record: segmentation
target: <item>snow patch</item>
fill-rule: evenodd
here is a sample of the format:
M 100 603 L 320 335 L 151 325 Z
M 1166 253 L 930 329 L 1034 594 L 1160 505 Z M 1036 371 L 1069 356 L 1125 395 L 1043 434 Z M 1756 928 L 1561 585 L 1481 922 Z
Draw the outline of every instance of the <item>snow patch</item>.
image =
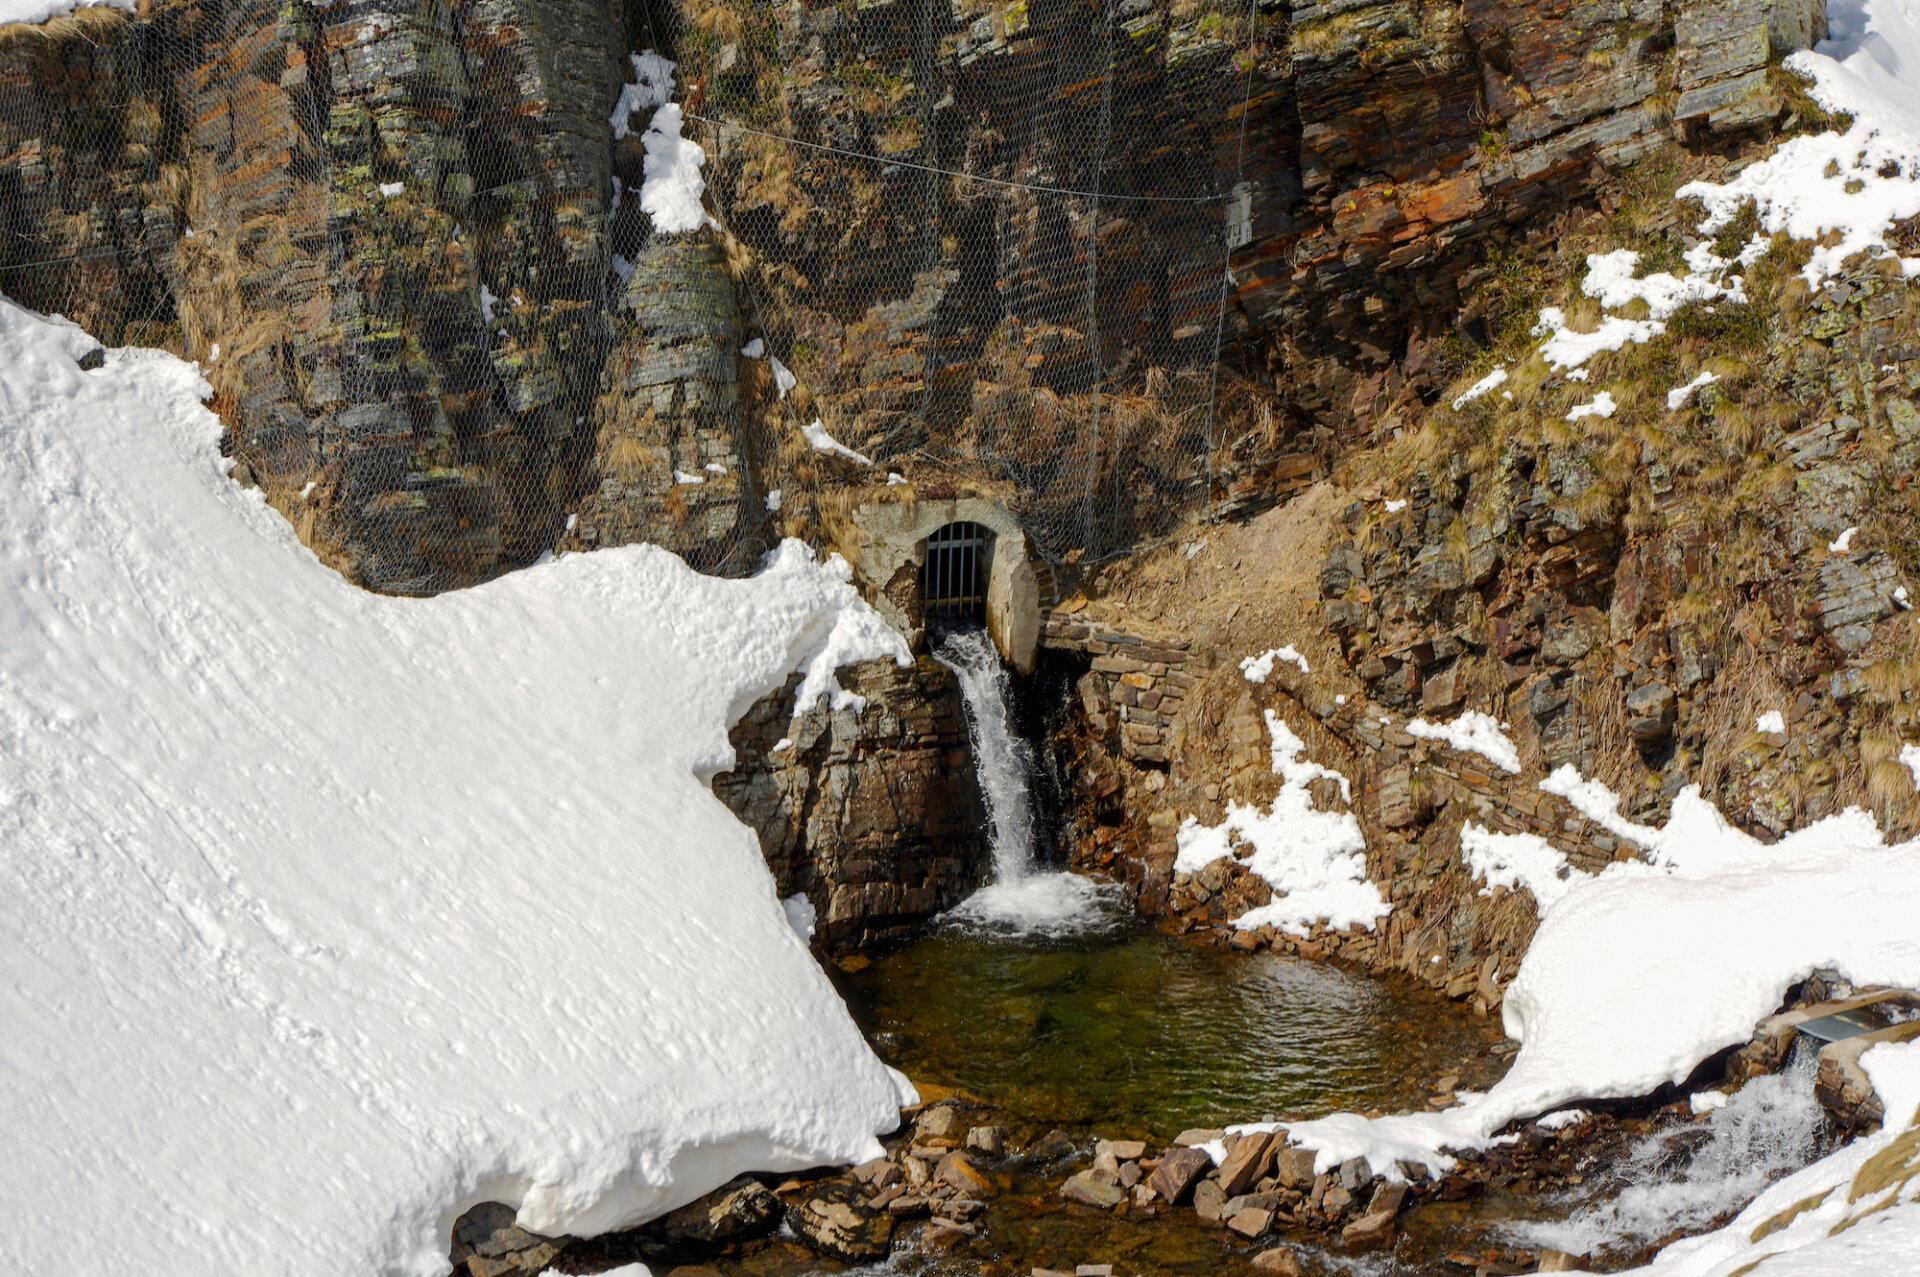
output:
M 1591 416 L 1609 420 L 1618 408 L 1609 391 L 1601 391 L 1588 403 L 1576 405 L 1567 412 L 1565 420 L 1575 421 Z
M 1778 710 L 1771 710 L 1756 717 L 1754 729 L 1756 732 L 1776 734 L 1784 734 L 1787 730 L 1783 713 Z
M 741 348 L 740 352 L 741 356 L 750 359 L 757 360 L 763 357 L 766 351 L 765 340 L 760 337 L 755 337 Z
M 1718 376 L 1710 371 L 1703 371 L 1686 385 L 1670 390 L 1666 397 L 1668 411 L 1677 411 L 1685 405 L 1697 390 L 1720 380 Z
M 1544 918 L 1552 907 L 1572 889 L 1593 876 L 1570 867 L 1564 855 L 1539 835 L 1498 833 L 1469 821 L 1460 832 L 1461 857 L 1471 873 L 1487 882 L 1480 895 L 1490 896 L 1493 888 L 1528 889 L 1535 898 L 1538 916 Z
M 1453 410 L 1457 410 L 1504 384 L 1509 378 L 1508 372 L 1503 368 L 1497 368 L 1471 386 L 1450 403 Z
M 1538 349 L 1551 368 L 1578 368 L 1600 353 L 1620 350 L 1630 343 L 1643 344 L 1666 332 L 1664 323 L 1652 320 L 1639 321 L 1609 316 L 1591 333 L 1578 333 L 1569 328 L 1566 314 L 1560 307 L 1544 307 L 1532 335 L 1548 338 Z
M 1295 935 L 1308 935 L 1316 920 L 1334 931 L 1356 927 L 1371 929 L 1391 908 L 1365 873 L 1365 840 L 1356 818 L 1350 813 L 1317 809 L 1307 785 L 1320 778 L 1335 780 L 1344 799 L 1351 801 L 1350 782 L 1339 772 L 1299 758 L 1306 746 L 1279 715 L 1268 709 L 1265 716 L 1271 739 L 1270 756 L 1274 772 L 1283 778 L 1282 788 L 1266 810 L 1230 801 L 1223 823 L 1205 827 L 1190 815 L 1178 830 L 1175 871 L 1192 873 L 1223 857 L 1239 855 L 1249 869 L 1275 889 L 1275 899 L 1235 920 L 1235 926 L 1250 930 L 1268 924 Z M 1244 845 L 1244 852 L 1235 852 L 1236 841 Z
M 1831 234 L 1837 242 L 1815 248 L 1802 276 L 1814 288 L 1841 271 L 1843 261 L 1857 253 L 1892 256 L 1886 237 L 1896 221 L 1920 214 L 1920 25 L 1920 15 L 1908 0 L 1838 0 L 1827 9 L 1832 39 L 1786 58 L 1785 68 L 1813 80 L 1809 93 L 1822 107 L 1854 117 L 1848 131 L 1794 137 L 1726 183 L 1695 182 L 1679 188 L 1678 197 L 1699 199 L 1709 213 L 1698 229 L 1709 236 L 1722 230 L 1751 202 L 1765 235 L 1784 233 L 1797 240 L 1817 241 Z M 1907 277 L 1920 276 L 1920 257 L 1898 259 Z
M 161 351 L 111 350 L 97 373 L 75 369 L 67 346 L 92 339 L 0 300 L 0 618 L 0 853 L 1 1083 L 10 1135 L 0 1186 L 15 1213 L 0 1245 L 11 1271 L 77 1273 L 444 1275 L 451 1221 L 476 1201 L 503 1200 L 533 1232 L 591 1235 L 645 1221 L 746 1171 L 799 1169 L 875 1156 L 906 1092 L 872 1052 L 786 921 L 755 838 L 713 797 L 704 780 L 733 764 L 727 726 L 801 664 L 823 685 L 835 661 L 909 654 L 852 588 L 849 569 L 788 541 L 749 580 L 706 578 L 656 546 L 578 554 L 433 599 L 361 592 L 321 565 L 259 494 L 230 481 L 196 368 Z
M 677 65 L 655 51 L 649 49 L 629 55 L 635 74 L 635 82 L 623 85 L 618 99 L 609 117 L 614 139 L 618 141 L 630 136 L 632 116 L 642 112 L 652 112 L 670 101 L 675 85 L 674 75 Z
M 1420 738 L 1444 741 L 1457 750 L 1476 753 L 1508 772 L 1517 774 L 1521 769 L 1517 746 L 1506 736 L 1501 723 L 1491 715 L 1480 711 L 1469 711 L 1444 724 L 1432 723 L 1420 718 L 1410 719 L 1405 728 L 1410 735 Z
M 9 23 L 42 24 L 53 18 L 66 15 L 79 8 L 110 7 L 134 13 L 138 0 L 0 0 L 0 24 Z
M 1415 1161 L 1442 1172 L 1453 1163 L 1442 1149 L 1482 1146 L 1502 1126 L 1583 1096 L 1642 1096 L 1664 1083 L 1679 1083 L 1713 1051 L 1747 1040 L 1754 1024 L 1777 1008 L 1787 988 L 1815 968 L 1830 967 L 1855 984 L 1913 985 L 1920 976 L 1920 840 L 1888 848 L 1869 814 L 1852 808 L 1766 845 L 1731 826 L 1693 786 L 1676 795 L 1665 827 L 1642 826 L 1621 816 L 1613 793 L 1565 766 L 1540 784 L 1610 832 L 1645 849 L 1647 861 L 1615 862 L 1589 879 L 1573 881 L 1550 909 L 1502 1002 L 1507 1035 L 1523 1044 L 1508 1075 L 1484 1095 L 1451 1110 L 1368 1119 L 1348 1113 L 1287 1127 L 1294 1141 L 1316 1150 L 1320 1169 L 1363 1155 L 1379 1174 L 1396 1174 L 1395 1160 Z M 1517 879 L 1512 843 L 1498 847 Z
M 1830 554 L 1846 554 L 1850 552 L 1850 548 L 1853 537 L 1858 531 L 1858 527 L 1848 527 L 1837 537 L 1828 543 L 1827 548 Z
M 1271 674 L 1276 661 L 1284 661 L 1296 664 L 1303 674 L 1310 673 L 1308 662 L 1294 647 L 1289 645 L 1269 650 L 1257 656 L 1244 658 L 1240 665 L 1243 675 L 1248 682 L 1263 685 Z
M 870 466 L 874 463 L 866 456 L 838 442 L 827 432 L 822 421 L 817 418 L 811 423 L 802 427 L 802 434 L 814 451 L 832 455 L 839 455 L 861 466 Z
M 701 171 L 707 157 L 699 145 L 681 136 L 683 123 L 680 105 L 667 103 L 657 109 L 642 140 L 646 152 L 643 165 L 644 179 L 640 194 L 641 209 L 649 215 L 656 232 L 671 234 L 697 231 L 714 223 L 705 210 L 702 202 L 705 186 Z
M 778 399 L 783 401 L 797 384 L 797 377 L 776 357 L 769 356 L 770 366 L 774 376 Z

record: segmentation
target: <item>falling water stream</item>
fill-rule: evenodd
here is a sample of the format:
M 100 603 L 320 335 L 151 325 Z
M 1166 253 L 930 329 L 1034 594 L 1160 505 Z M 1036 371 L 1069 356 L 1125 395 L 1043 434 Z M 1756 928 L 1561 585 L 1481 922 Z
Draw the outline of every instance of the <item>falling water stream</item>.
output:
M 1009 676 L 987 632 L 976 629 L 949 634 L 936 649 L 935 657 L 955 673 L 966 709 L 974 764 L 988 816 L 994 879 L 960 906 L 953 917 L 979 925 L 1015 931 L 1056 932 L 1101 925 L 1117 904 L 1116 891 L 1080 874 L 1043 871 L 1035 862 L 1034 812 L 1031 798 L 1034 763 L 1032 749 L 1011 728 Z

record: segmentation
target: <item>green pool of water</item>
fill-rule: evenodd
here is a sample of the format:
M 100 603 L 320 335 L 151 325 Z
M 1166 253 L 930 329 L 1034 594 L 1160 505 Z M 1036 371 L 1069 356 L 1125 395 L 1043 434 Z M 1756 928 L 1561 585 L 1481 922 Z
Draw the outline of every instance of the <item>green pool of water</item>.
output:
M 1465 1085 L 1487 1086 L 1504 1069 L 1499 1022 L 1467 1011 L 1412 983 L 1293 958 L 1212 948 L 1117 918 L 1066 938 L 993 932 L 961 924 L 947 924 L 836 979 L 853 1014 L 885 1059 L 917 1080 L 955 1087 L 1045 1124 L 1162 1141 L 1183 1129 L 1270 1118 L 1311 1116 L 1348 1108 L 1400 1111 L 1422 1107 L 1434 1082 L 1452 1073 Z

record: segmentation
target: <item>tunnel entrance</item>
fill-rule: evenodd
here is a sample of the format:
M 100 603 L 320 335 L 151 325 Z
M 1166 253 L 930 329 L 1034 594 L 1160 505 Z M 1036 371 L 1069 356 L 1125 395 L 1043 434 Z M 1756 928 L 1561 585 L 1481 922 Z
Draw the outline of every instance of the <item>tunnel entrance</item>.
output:
M 926 630 L 937 634 L 986 626 L 988 571 L 993 533 L 983 525 L 972 521 L 955 521 L 936 530 L 927 537 L 920 581 Z

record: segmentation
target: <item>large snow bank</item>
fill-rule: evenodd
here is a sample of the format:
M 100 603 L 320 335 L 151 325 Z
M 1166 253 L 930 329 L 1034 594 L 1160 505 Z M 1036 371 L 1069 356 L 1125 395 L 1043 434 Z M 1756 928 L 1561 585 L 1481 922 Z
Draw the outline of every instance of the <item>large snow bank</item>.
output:
M 788 924 L 755 840 L 702 785 L 731 762 L 728 723 L 797 667 L 886 654 L 906 659 L 898 637 L 868 622 L 844 569 L 788 542 L 751 581 L 705 578 L 649 546 L 571 557 L 431 601 L 373 597 L 325 570 L 260 498 L 227 480 L 197 370 L 159 351 L 117 350 L 92 374 L 74 364 L 94 341 L 0 300 L 0 875 L 0 1072 L 7 1101 L 0 1267 L 23 1274 L 442 1274 L 452 1219 L 483 1198 L 513 1203 L 530 1230 L 588 1234 L 644 1220 L 751 1168 L 779 1170 L 869 1157 L 903 1097 Z
M 1364 835 L 1352 813 L 1319 810 L 1308 787 L 1315 779 L 1332 779 L 1350 802 L 1350 783 L 1341 773 L 1301 758 L 1306 745 L 1273 710 L 1264 712 L 1271 739 L 1270 753 L 1273 770 L 1284 783 L 1267 809 L 1230 801 L 1223 823 L 1205 827 L 1190 815 L 1178 830 L 1175 871 L 1192 873 L 1234 852 L 1236 840 L 1246 845 L 1245 866 L 1275 889 L 1275 899 L 1233 920 L 1244 930 L 1269 925 L 1297 935 L 1308 935 L 1314 922 L 1323 922 L 1329 929 L 1370 928 L 1392 908 L 1366 876 Z
M 1762 230 L 1813 241 L 1835 232 L 1835 243 L 1816 247 L 1804 274 L 1812 286 L 1837 273 L 1847 257 L 1864 250 L 1887 252 L 1885 238 L 1894 221 L 1920 214 L 1920 13 L 1910 0 L 1838 0 L 1826 10 L 1833 39 L 1787 59 L 1787 68 L 1813 79 L 1811 94 L 1823 107 L 1853 116 L 1850 130 L 1795 137 L 1724 184 L 1697 182 L 1680 188 L 1679 196 L 1700 198 L 1710 215 L 1699 229 L 1710 234 L 1720 230 L 1750 201 L 1756 206 Z M 1920 257 L 1901 259 L 1905 275 L 1920 276 Z
M 1487 1093 L 1449 1111 L 1368 1119 L 1345 1113 L 1288 1127 L 1294 1141 L 1318 1150 L 1322 1168 L 1361 1155 L 1384 1174 L 1398 1158 L 1442 1169 L 1450 1164 L 1440 1148 L 1481 1146 L 1502 1126 L 1585 1097 L 1640 1095 L 1683 1079 L 1709 1054 L 1747 1039 L 1755 1022 L 1776 1010 L 1788 987 L 1814 969 L 1829 966 L 1857 984 L 1920 984 L 1920 841 L 1887 847 L 1869 816 L 1852 808 L 1766 846 L 1730 825 L 1694 787 L 1681 791 L 1664 828 L 1641 826 L 1618 815 L 1615 796 L 1568 767 L 1541 783 L 1609 831 L 1646 849 L 1647 861 L 1616 862 L 1592 877 L 1560 877 L 1557 868 L 1508 841 L 1496 847 L 1481 832 L 1466 852 L 1478 872 L 1503 868 L 1513 881 L 1551 874 L 1556 894 L 1502 1004 L 1505 1028 L 1522 1046 L 1509 1073 Z

